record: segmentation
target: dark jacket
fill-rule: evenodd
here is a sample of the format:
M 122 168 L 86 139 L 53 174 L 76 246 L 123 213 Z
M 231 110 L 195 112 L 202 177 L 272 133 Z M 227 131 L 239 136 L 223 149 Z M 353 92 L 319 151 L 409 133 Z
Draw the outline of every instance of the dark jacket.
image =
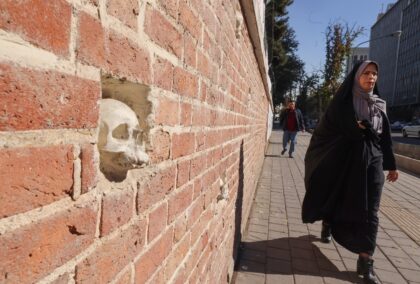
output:
M 306 192 L 302 207 L 302 219 L 304 223 L 312 223 L 319 220 L 331 220 L 336 223 L 349 223 L 355 226 L 363 226 L 367 219 L 367 167 L 365 153 L 365 141 L 368 136 L 377 135 L 370 129 L 362 130 L 358 126 L 352 100 L 352 89 L 354 78 L 358 65 L 357 65 L 343 83 L 331 102 L 313 134 L 305 158 L 305 184 Z M 392 148 L 392 143 L 388 118 L 383 112 L 383 133 L 377 137 L 383 154 L 383 170 L 396 170 L 395 159 Z M 377 87 L 373 93 L 378 94 Z
M 300 132 L 301 131 L 305 129 L 304 125 L 304 121 L 303 116 L 300 110 L 296 108 L 295 111 L 295 115 L 297 123 L 297 128 Z M 280 116 L 280 124 L 283 130 L 288 130 L 287 127 L 287 122 L 290 111 L 288 108 L 282 112 Z

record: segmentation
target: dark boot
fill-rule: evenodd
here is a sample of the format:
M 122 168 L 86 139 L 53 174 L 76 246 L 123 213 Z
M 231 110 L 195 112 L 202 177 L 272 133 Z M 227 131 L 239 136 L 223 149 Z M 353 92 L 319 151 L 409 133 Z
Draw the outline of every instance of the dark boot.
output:
M 321 240 L 321 242 L 326 243 L 330 243 L 332 239 L 331 234 L 331 228 L 329 224 L 324 222 L 322 222 Z
M 359 257 L 357 261 L 357 272 L 359 275 L 363 275 L 364 283 L 369 284 L 378 284 L 379 282 L 373 269 L 373 259 L 368 258 L 359 256 Z

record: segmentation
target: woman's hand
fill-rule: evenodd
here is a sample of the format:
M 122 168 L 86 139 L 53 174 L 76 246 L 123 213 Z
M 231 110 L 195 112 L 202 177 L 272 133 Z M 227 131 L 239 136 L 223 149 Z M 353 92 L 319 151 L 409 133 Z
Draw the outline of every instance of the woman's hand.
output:
M 399 174 L 397 170 L 390 170 L 388 173 L 387 178 L 386 176 L 387 181 L 391 182 L 395 182 L 398 179 L 399 175 Z
M 366 128 L 362 123 L 362 121 L 357 121 L 358 125 L 358 127 L 362 129 L 366 129 Z

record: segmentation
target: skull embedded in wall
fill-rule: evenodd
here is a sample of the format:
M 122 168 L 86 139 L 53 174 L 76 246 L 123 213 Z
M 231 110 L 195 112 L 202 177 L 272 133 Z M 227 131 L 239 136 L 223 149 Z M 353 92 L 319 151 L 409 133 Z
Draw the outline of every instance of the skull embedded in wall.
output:
M 145 151 L 145 147 L 141 140 L 142 136 L 142 132 L 135 112 L 127 105 L 117 100 L 111 99 L 102 99 L 100 107 L 100 128 L 98 146 L 100 154 L 100 166 L 101 170 L 108 179 L 115 181 L 120 181 L 125 178 L 128 170 L 139 167 L 149 161 L 149 157 Z

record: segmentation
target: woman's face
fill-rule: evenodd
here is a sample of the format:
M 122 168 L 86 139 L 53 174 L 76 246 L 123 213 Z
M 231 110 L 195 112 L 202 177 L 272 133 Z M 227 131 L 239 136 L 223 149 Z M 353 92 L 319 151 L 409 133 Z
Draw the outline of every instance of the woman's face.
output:
M 361 75 L 359 81 L 359 83 L 361 87 L 364 91 L 369 91 L 373 89 L 377 80 L 378 74 L 377 69 L 375 64 L 369 64 L 364 70 Z

